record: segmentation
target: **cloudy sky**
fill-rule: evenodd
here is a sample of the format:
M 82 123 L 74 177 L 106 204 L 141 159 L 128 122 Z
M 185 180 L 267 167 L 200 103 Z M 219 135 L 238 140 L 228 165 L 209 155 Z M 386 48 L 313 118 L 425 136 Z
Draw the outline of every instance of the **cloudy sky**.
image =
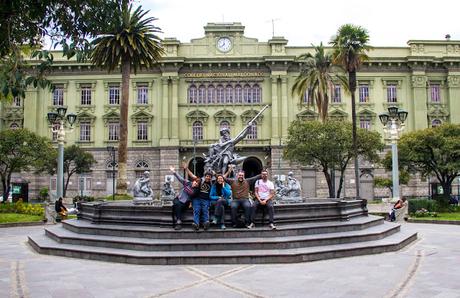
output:
M 151 15 L 160 19 L 155 23 L 164 31 L 164 37 L 176 37 L 182 42 L 188 42 L 193 38 L 202 37 L 204 33 L 203 26 L 208 22 L 241 22 L 245 27 L 245 35 L 265 41 L 272 37 L 272 20 L 275 20 L 274 32 L 276 36 L 282 35 L 289 40 L 289 45 L 294 46 L 317 44 L 321 42 L 328 42 L 339 26 L 345 23 L 351 23 L 363 26 L 369 30 L 372 46 L 406 46 L 407 41 L 411 39 L 433 39 L 442 40 L 446 34 L 450 34 L 452 40 L 460 40 L 460 0 L 388 0 L 384 1 L 360 0 L 322 0 L 318 1 L 298 0 L 146 0 L 137 0 L 143 7 L 151 11 Z

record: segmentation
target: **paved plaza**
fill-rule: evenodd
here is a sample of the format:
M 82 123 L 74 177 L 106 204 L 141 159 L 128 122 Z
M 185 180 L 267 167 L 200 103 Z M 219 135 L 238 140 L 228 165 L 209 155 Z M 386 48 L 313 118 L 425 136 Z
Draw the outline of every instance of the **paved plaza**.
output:
M 440 297 L 445 298 L 460 297 L 460 231 L 459 226 L 404 223 L 402 229 L 419 232 L 419 240 L 399 252 L 296 264 L 242 265 L 147 266 L 110 263 L 41 255 L 32 250 L 26 242 L 27 236 L 43 233 L 43 226 L 7 228 L 0 229 L 0 297 L 201 297 L 357 297 Z

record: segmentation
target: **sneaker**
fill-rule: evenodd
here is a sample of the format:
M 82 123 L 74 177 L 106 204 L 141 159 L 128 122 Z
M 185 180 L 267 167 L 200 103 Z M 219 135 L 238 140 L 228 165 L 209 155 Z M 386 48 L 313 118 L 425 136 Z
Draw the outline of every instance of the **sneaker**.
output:
M 269 224 L 270 229 L 275 230 L 278 228 L 272 223 Z
M 225 230 L 226 228 L 226 227 L 223 223 L 220 227 L 221 230 Z
M 197 223 L 192 223 L 192 226 L 195 231 L 198 231 L 199 229 L 199 225 L 195 224 Z
M 181 230 L 182 226 L 181 228 L 181 224 L 176 224 L 174 228 L 176 230 Z
M 213 218 L 211 223 L 214 225 L 217 225 L 217 218 Z
M 252 223 L 248 225 L 247 228 L 247 229 L 251 229 L 255 227 L 255 225 L 256 224 Z
M 208 230 L 210 226 L 210 222 L 205 222 L 203 226 L 204 230 Z
M 232 224 L 232 228 L 237 228 L 237 225 L 236 224 Z

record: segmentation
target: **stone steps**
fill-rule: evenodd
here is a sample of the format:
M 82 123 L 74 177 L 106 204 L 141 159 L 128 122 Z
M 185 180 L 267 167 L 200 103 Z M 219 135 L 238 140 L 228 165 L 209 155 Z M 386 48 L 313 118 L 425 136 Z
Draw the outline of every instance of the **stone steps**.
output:
M 66 220 L 62 224 L 65 229 L 81 234 L 88 234 L 110 236 L 161 239 L 183 239 L 230 238 L 255 237 L 275 237 L 332 233 L 360 230 L 383 224 L 383 218 L 376 216 L 361 216 L 345 221 L 334 221 L 312 222 L 293 224 L 283 224 L 277 225 L 277 230 L 272 230 L 265 226 L 257 225 L 257 228 L 252 230 L 227 228 L 225 231 L 211 227 L 211 229 L 205 232 L 201 230 L 198 232 L 186 227 L 179 231 L 172 231 L 170 226 L 166 227 L 135 225 L 95 224 L 85 220 Z
M 122 237 L 80 234 L 66 230 L 59 226 L 45 229 L 46 235 L 57 242 L 67 244 L 91 246 L 148 251 L 184 251 L 193 250 L 197 251 L 220 250 L 247 250 L 270 249 L 285 249 L 336 244 L 378 240 L 400 231 L 400 226 L 395 224 L 387 223 L 363 230 L 309 235 L 267 237 L 221 238 L 195 239 L 154 239 Z
M 281 249 L 227 250 L 210 250 L 202 251 L 198 250 L 176 251 L 144 251 L 68 244 L 59 243 L 44 235 L 29 237 L 29 244 L 38 252 L 44 254 L 85 259 L 148 265 L 208 264 L 249 264 L 302 262 L 379 253 L 394 251 L 398 250 L 415 240 L 418 234 L 401 231 L 379 240 L 308 247 Z

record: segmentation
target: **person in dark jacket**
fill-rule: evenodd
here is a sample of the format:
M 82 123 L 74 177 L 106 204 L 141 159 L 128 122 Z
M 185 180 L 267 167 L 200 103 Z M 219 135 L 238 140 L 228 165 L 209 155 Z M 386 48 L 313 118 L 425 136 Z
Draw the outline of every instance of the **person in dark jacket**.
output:
M 67 217 L 68 211 L 67 209 L 62 202 L 62 197 L 60 197 L 55 203 L 55 209 L 56 213 L 60 215 L 62 220 L 66 219 Z
M 194 197 L 198 196 L 200 188 L 199 189 L 200 183 L 200 179 L 198 178 L 194 179 L 190 181 L 183 178 L 176 172 L 174 167 L 170 166 L 170 170 L 183 186 L 183 187 L 179 193 L 176 197 L 173 202 L 174 220 L 173 225 L 174 223 L 174 229 L 179 230 L 182 228 L 182 224 L 183 216 L 184 212 L 189 208 L 191 202 Z

